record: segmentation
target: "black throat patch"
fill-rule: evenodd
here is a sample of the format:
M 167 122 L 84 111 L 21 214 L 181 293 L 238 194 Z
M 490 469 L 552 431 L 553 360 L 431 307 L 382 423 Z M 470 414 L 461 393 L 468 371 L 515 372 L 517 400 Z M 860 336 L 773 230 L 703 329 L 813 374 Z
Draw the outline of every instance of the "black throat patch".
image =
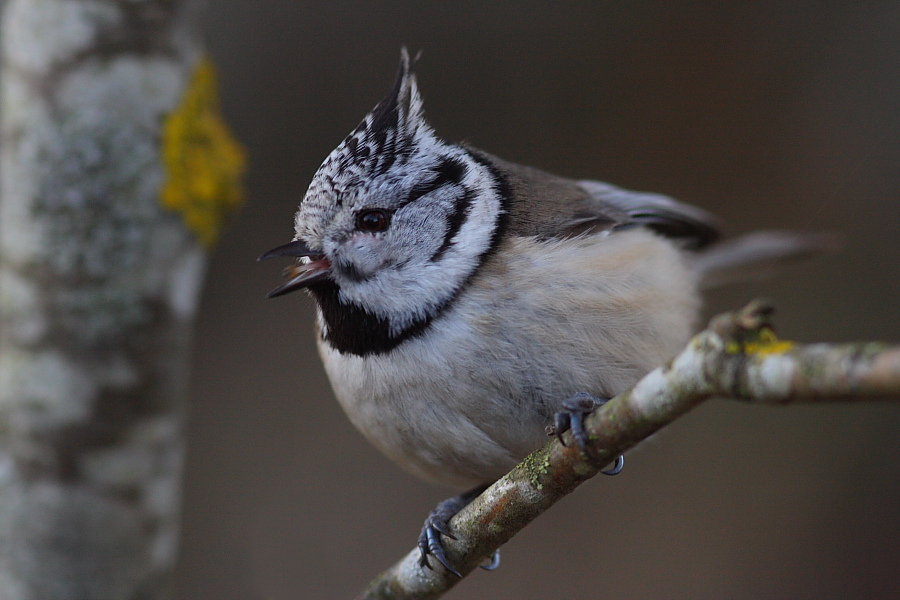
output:
M 382 317 L 372 314 L 356 304 L 340 302 L 340 288 L 334 282 L 326 281 L 309 287 L 322 313 L 327 328 L 321 333 L 325 342 L 342 354 L 347 353 L 362 356 L 387 353 L 405 341 L 423 333 L 428 329 L 433 317 L 429 316 L 414 322 L 397 334 L 392 334 L 389 322 Z

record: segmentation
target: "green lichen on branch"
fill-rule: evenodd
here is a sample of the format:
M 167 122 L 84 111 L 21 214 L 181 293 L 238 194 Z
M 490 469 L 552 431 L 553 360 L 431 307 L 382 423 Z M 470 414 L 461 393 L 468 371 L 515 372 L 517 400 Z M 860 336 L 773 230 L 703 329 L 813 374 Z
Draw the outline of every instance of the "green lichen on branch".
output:
M 543 489 L 544 485 L 543 480 L 546 476 L 550 468 L 550 451 L 551 447 L 549 445 L 541 448 L 528 455 L 520 464 L 519 467 L 529 482 L 535 489 L 539 490 Z
M 185 223 L 206 247 L 211 247 L 216 242 L 226 217 L 240 206 L 244 199 L 243 176 L 246 169 L 246 160 L 244 152 L 231 133 L 221 114 L 215 69 L 212 61 L 205 57 L 198 63 L 181 104 L 166 119 L 163 130 L 162 150 L 167 179 L 159 197 L 163 206 L 180 213 Z
M 623 453 L 707 399 L 718 396 L 768 404 L 861 399 L 900 399 L 900 348 L 871 343 L 839 346 L 794 344 L 777 339 L 770 321 L 772 308 L 769 302 L 755 301 L 742 310 L 717 317 L 682 352 L 665 367 L 654 370 L 629 391 L 614 398 L 586 419 L 585 425 L 590 441 L 587 454 L 571 444 L 564 447 L 556 439 L 533 453 L 452 519 L 449 526 L 459 540 L 444 540 L 451 560 L 464 575 L 550 506 L 600 470 L 597 463 Z M 418 567 L 416 550 L 372 582 L 359 599 L 436 599 L 460 581 L 441 569 L 431 571 Z

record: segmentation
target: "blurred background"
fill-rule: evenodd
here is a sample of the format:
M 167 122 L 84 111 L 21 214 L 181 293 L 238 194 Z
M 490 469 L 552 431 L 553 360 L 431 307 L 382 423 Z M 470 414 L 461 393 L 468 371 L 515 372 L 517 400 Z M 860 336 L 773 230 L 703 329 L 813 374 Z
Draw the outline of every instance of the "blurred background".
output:
M 787 269 L 773 280 L 723 289 L 709 296 L 707 314 L 738 307 L 759 294 L 776 300 L 780 335 L 803 341 L 900 340 L 900 5 L 896 1 L 711 3 L 705 2 L 356 2 L 328 0 L 216 0 L 208 9 L 208 46 L 221 71 L 224 111 L 250 155 L 249 201 L 221 241 L 211 265 L 195 345 L 183 546 L 178 598 L 230 600 L 353 597 L 374 576 L 412 548 L 425 515 L 451 491 L 415 480 L 384 459 L 353 430 L 334 400 L 314 348 L 311 301 L 302 294 L 266 301 L 263 294 L 280 281 L 281 264 L 256 264 L 255 256 L 292 238 L 292 216 L 317 166 L 390 88 L 403 44 L 423 54 L 417 68 L 427 114 L 440 136 L 466 141 L 505 158 L 568 176 L 605 180 L 625 187 L 666 193 L 721 215 L 732 234 L 763 228 L 840 232 L 846 241 L 844 252 Z M 630 453 L 621 476 L 591 480 L 505 546 L 499 571 L 473 573 L 448 598 L 900 598 L 900 404 L 767 408 L 713 400 Z

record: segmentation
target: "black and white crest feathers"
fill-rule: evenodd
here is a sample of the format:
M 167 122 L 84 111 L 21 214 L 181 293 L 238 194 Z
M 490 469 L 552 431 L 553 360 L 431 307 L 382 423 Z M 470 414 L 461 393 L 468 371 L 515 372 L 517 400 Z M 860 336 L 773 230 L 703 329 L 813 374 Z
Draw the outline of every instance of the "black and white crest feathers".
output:
M 304 200 L 307 215 L 318 212 L 327 213 L 332 212 L 366 192 L 366 188 L 374 181 L 386 175 L 392 167 L 406 163 L 415 152 L 439 142 L 424 118 L 421 98 L 408 52 L 403 47 L 397 76 L 391 90 L 329 156 L 320 167 L 314 177 Z M 323 231 L 309 231 L 306 237 L 315 238 L 323 235 Z M 313 224 L 325 220 L 313 219 L 306 222 Z M 298 232 L 302 230 L 304 224 L 297 221 Z
M 375 157 L 375 163 L 369 163 L 376 176 L 385 173 L 397 159 L 409 155 L 418 136 L 424 133 L 431 133 L 423 117 L 421 98 L 419 94 L 415 76 L 412 72 L 408 53 L 404 47 L 401 52 L 401 60 L 397 76 L 392 90 L 345 141 L 350 151 L 351 147 L 361 149 L 355 160 L 365 164 L 367 157 Z M 355 145 L 351 140 L 359 140 Z

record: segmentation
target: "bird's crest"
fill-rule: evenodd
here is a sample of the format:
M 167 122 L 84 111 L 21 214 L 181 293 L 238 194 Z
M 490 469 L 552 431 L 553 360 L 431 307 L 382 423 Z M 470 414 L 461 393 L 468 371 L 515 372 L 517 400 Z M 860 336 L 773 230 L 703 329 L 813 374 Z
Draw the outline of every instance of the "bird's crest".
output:
M 391 90 L 327 158 L 320 167 L 314 177 L 304 200 L 307 216 L 313 212 L 334 210 L 346 202 L 351 202 L 366 187 L 387 173 L 396 164 L 405 164 L 417 152 L 438 141 L 424 118 L 421 98 L 408 52 L 403 47 L 397 76 Z

